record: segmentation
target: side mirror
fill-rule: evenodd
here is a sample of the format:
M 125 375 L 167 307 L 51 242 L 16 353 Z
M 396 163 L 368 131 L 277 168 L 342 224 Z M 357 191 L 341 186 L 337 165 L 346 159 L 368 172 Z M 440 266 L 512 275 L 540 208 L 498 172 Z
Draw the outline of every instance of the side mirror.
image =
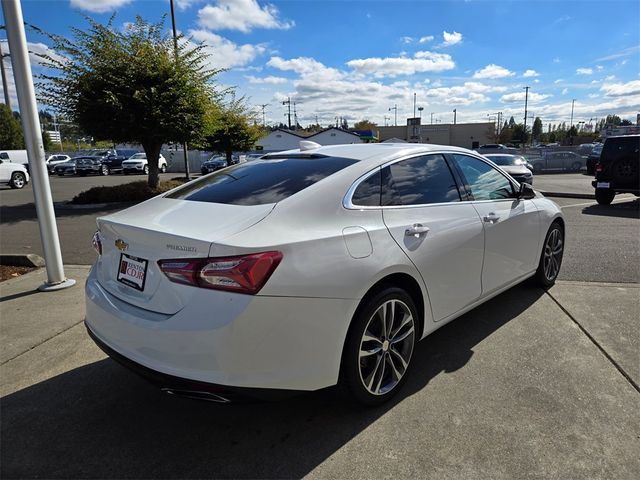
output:
M 532 199 L 536 197 L 536 194 L 534 190 L 530 184 L 524 182 L 520 184 L 520 189 L 518 193 L 518 198 L 521 199 Z

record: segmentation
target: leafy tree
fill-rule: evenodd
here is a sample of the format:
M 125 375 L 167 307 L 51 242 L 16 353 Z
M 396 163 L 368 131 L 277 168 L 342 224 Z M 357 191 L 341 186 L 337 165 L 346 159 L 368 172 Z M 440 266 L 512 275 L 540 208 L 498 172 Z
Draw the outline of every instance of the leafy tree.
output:
M 543 132 L 543 127 L 541 119 L 538 117 L 536 117 L 533 124 L 531 134 L 533 138 L 533 139 L 538 140 L 541 136 Z
M 15 117 L 9 108 L 4 104 L 0 104 L 0 148 L 8 150 L 20 149 L 24 149 L 25 146 L 22 127 L 19 121 Z
M 242 99 L 223 106 L 211 105 L 207 117 L 207 125 L 202 144 L 205 148 L 226 154 L 227 162 L 231 163 L 232 151 L 244 151 L 252 149 L 256 141 L 266 132 L 254 122 L 250 112 Z
M 621 118 L 617 115 L 607 115 L 606 119 L 605 120 L 605 125 L 619 126 L 622 122 Z
M 123 29 L 115 25 L 115 14 L 105 25 L 88 18 L 88 29 L 72 28 L 72 39 L 45 33 L 53 42 L 53 48 L 66 58 L 62 60 L 48 58 L 58 75 L 42 74 L 39 89 L 44 101 L 74 123 L 88 135 L 98 140 L 138 143 L 144 148 L 149 164 L 149 186 L 154 189 L 158 184 L 158 158 L 163 142 L 189 142 L 202 135 L 205 124 L 205 109 L 214 94 L 210 81 L 219 71 L 204 68 L 206 57 L 202 46 L 192 46 L 189 42 L 180 41 L 176 50 L 164 24 L 164 17 L 157 23 L 150 23 L 139 17 L 130 25 Z
M 512 139 L 513 133 L 512 129 L 507 126 L 504 126 L 499 135 L 499 142 L 503 144 L 511 143 Z
M 513 116 L 511 116 L 508 123 L 508 127 L 510 128 L 514 128 L 516 124 L 516 123 Z
M 524 144 L 528 143 L 529 137 L 529 132 L 525 128 L 523 124 L 517 124 L 512 128 L 513 132 L 512 136 L 513 141 L 519 143 Z
M 629 126 L 633 125 L 632 122 L 626 119 L 623 119 L 620 124 L 620 126 Z
M 377 128 L 377 124 L 367 119 L 362 119 L 364 120 L 359 121 L 354 124 L 354 129 L 357 130 L 373 130 Z

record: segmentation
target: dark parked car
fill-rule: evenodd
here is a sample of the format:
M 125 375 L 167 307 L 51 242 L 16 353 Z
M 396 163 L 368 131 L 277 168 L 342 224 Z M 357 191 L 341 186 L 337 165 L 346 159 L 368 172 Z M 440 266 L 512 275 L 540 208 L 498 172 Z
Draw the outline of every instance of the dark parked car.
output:
M 76 174 L 80 176 L 85 176 L 89 174 L 109 175 L 109 169 L 100 156 L 86 156 L 84 157 L 79 157 L 75 158 L 75 166 Z
M 533 186 L 533 175 L 531 171 L 527 166 L 527 162 L 525 158 L 520 155 L 504 154 L 485 154 L 484 156 L 500 167 L 501 169 L 505 171 L 520 183 L 527 183 Z
M 595 189 L 596 200 L 600 204 L 607 205 L 611 203 L 617 193 L 630 193 L 640 196 L 640 135 L 630 135 L 624 136 L 608 137 L 605 142 L 600 159 L 595 169 L 596 180 L 591 183 Z
M 227 167 L 227 162 L 225 157 L 217 155 L 214 155 L 204 162 L 201 167 L 201 173 L 204 175 L 226 167 Z
M 587 174 L 591 175 L 595 175 L 595 168 L 597 163 L 599 162 L 603 147 L 602 143 L 595 145 L 592 149 L 587 158 L 586 165 L 587 170 Z
M 477 148 L 476 151 L 481 154 L 492 153 L 502 153 L 515 154 L 518 152 L 517 149 L 501 144 L 484 144 Z
M 550 152 L 544 152 L 540 158 L 530 158 L 530 162 L 533 166 L 534 172 L 551 171 L 568 171 L 579 172 L 586 164 L 586 160 L 576 153 L 568 151 L 554 151 Z
M 109 173 L 112 173 L 118 171 L 122 171 L 122 162 L 140 151 L 133 149 L 108 149 L 106 150 L 93 150 L 87 155 L 93 157 L 100 157 L 103 164 L 107 165 Z
M 55 165 L 53 173 L 60 176 L 69 175 L 76 175 L 76 159 L 74 158 L 66 162 Z

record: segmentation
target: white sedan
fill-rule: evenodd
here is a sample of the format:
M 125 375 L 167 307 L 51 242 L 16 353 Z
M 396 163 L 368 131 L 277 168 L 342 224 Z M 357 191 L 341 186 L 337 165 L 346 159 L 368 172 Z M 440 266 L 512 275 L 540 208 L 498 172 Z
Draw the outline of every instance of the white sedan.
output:
M 111 356 L 149 378 L 168 392 L 226 403 L 237 396 L 288 391 L 310 391 L 341 383 L 356 400 L 371 405 L 386 401 L 400 389 L 411 368 L 422 368 L 411 361 L 416 342 L 460 315 L 531 276 L 546 288 L 555 282 L 562 262 L 565 225 L 559 206 L 521 184 L 478 153 L 456 147 L 414 144 L 339 145 L 322 147 L 303 141 L 300 150 L 267 155 L 262 160 L 224 168 L 129 209 L 101 218 L 92 243 L 99 255 L 86 284 L 88 334 Z

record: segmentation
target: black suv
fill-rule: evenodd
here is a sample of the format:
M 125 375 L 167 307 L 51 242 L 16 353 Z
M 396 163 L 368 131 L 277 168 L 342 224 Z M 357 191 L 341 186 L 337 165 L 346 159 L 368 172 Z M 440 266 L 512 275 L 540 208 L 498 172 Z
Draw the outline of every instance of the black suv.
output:
M 93 150 L 87 155 L 92 156 L 99 156 L 108 169 L 108 173 L 111 173 L 115 171 L 122 171 L 122 162 L 140 151 L 131 149 L 117 149 L 119 150 L 110 149 L 108 150 Z
M 596 165 L 596 180 L 591 183 L 595 188 L 596 201 L 600 204 L 607 205 L 611 203 L 617 193 L 632 193 L 640 197 L 640 135 L 629 135 L 623 136 L 607 137 L 599 161 Z

